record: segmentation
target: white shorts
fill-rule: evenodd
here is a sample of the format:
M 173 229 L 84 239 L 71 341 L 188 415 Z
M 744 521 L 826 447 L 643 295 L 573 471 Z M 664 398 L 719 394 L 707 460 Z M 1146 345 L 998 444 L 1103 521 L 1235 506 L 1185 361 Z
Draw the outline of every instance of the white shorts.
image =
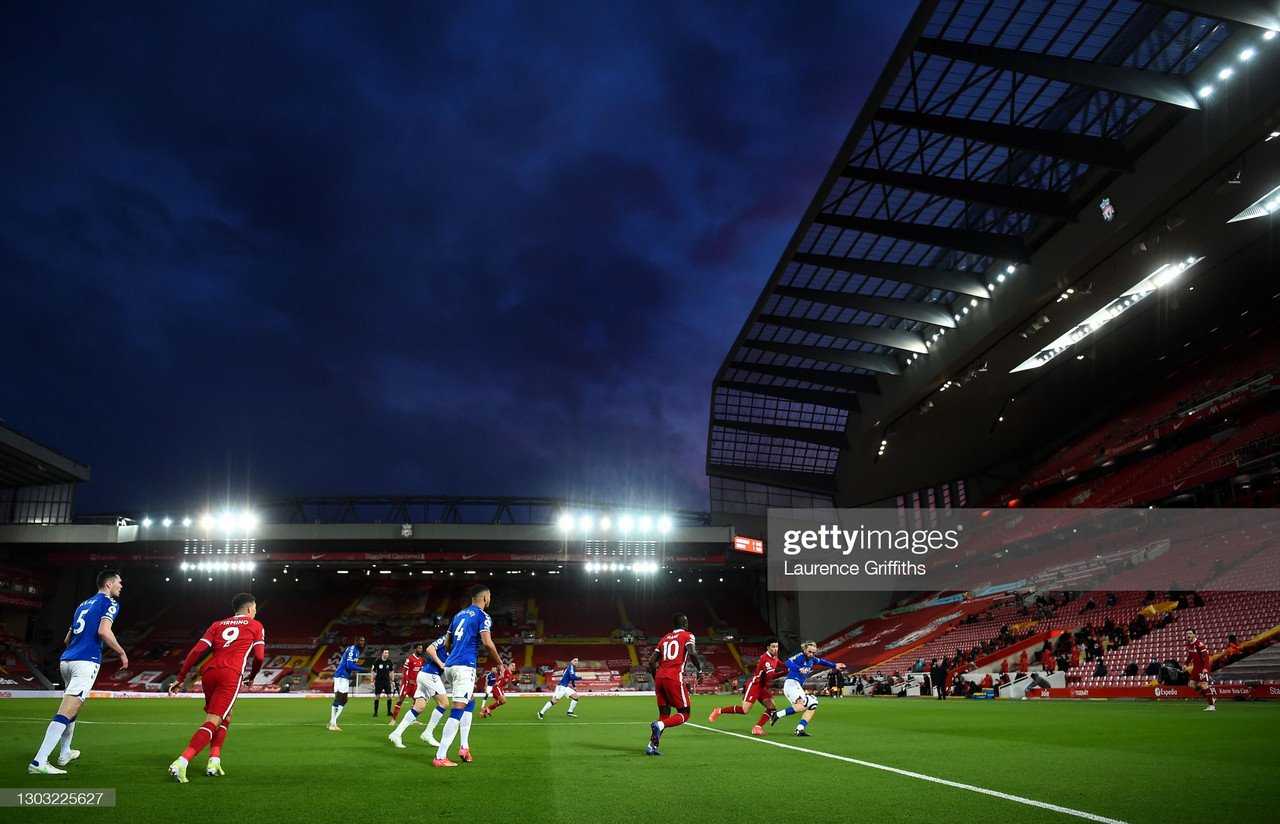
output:
M 574 694 L 577 691 L 572 687 L 561 685 L 557 685 L 554 694 L 554 700 L 558 700 L 564 697 Z
M 493 685 L 486 685 L 484 694 L 486 698 L 492 697 L 494 688 Z
M 444 680 L 448 686 L 451 700 L 456 703 L 468 703 L 473 699 L 476 676 L 476 668 L 472 666 L 454 665 L 445 668 Z
M 350 692 L 350 682 L 348 678 L 335 676 L 333 679 L 334 694 L 341 693 L 345 694 Z
M 87 700 L 96 680 L 101 664 L 89 661 L 65 661 L 60 662 L 60 673 L 65 685 L 64 697 L 76 697 L 82 700 Z
M 806 694 L 801 683 L 792 679 L 788 679 L 784 681 L 783 692 L 789 703 L 794 704 L 800 702 L 804 702 Z
M 415 699 L 431 700 L 437 695 L 447 695 L 447 691 L 441 677 L 433 673 L 419 671 L 416 681 Z

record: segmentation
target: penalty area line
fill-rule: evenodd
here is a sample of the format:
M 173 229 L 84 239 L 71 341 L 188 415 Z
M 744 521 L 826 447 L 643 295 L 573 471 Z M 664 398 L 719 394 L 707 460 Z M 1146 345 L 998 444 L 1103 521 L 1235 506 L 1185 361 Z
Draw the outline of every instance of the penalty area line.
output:
M 698 729 L 827 758 L 946 786 L 986 795 L 1105 824 L 1128 824 L 1120 820 L 1012 794 L 867 761 L 766 739 L 709 727 L 694 723 L 685 723 Z

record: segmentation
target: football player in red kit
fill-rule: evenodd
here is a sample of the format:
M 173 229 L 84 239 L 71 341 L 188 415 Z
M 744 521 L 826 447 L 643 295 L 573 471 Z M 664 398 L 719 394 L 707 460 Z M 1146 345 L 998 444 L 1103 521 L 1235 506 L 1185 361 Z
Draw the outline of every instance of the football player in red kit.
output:
M 233 598 L 233 617 L 214 622 L 190 650 L 175 680 L 169 687 L 170 695 L 176 694 L 195 664 L 204 653 L 212 651 L 211 657 L 201 673 L 202 688 L 205 695 L 206 721 L 191 738 L 188 747 L 169 767 L 170 774 L 180 783 L 187 783 L 186 769 L 190 760 L 208 745 L 210 749 L 210 757 L 206 769 L 207 776 L 224 776 L 219 755 L 227 734 L 233 708 L 242 684 L 248 685 L 263 665 L 265 653 L 265 636 L 263 627 L 256 619 L 257 609 L 255 596 L 241 592 Z M 252 670 L 246 675 L 245 669 L 252 655 Z
M 412 704 L 415 695 L 417 675 L 423 664 L 424 646 L 421 642 L 414 646 L 412 653 L 407 656 L 402 666 L 400 693 L 392 713 L 389 725 L 394 727 L 397 723 L 398 713 L 403 703 L 407 698 Z
M 482 718 L 488 718 L 498 708 L 506 703 L 505 690 L 516 682 L 516 670 L 514 662 L 510 662 L 499 671 L 497 678 L 493 687 L 492 695 L 493 701 L 491 705 L 482 710 L 480 714 Z
M 701 680 L 701 674 L 706 668 L 706 661 L 695 649 L 695 637 L 688 630 L 688 617 L 681 613 L 673 615 L 673 629 L 659 641 L 648 662 L 648 669 L 653 678 L 660 717 L 651 723 L 651 736 L 645 755 L 661 755 L 658 748 L 660 738 L 664 730 L 677 726 L 689 720 L 691 712 L 691 703 L 683 678 L 686 659 L 691 660 L 697 671 L 699 684 Z
M 1189 686 L 1206 697 L 1207 705 L 1205 711 L 1215 711 L 1215 693 L 1209 675 L 1211 667 L 1209 650 L 1206 644 L 1198 638 L 1195 630 L 1190 628 L 1186 631 L 1187 647 L 1187 655 L 1184 662 L 1190 676 Z
M 713 709 L 709 717 L 709 722 L 714 722 L 722 714 L 746 714 L 754 703 L 758 702 L 769 711 L 777 711 L 768 685 L 771 680 L 786 674 L 786 667 L 778 660 L 779 643 L 777 638 L 769 638 L 766 645 L 766 650 L 759 658 L 755 672 L 746 685 L 742 702 L 738 705 Z M 765 736 L 763 724 L 771 719 L 770 712 L 765 712 L 751 730 L 752 735 Z

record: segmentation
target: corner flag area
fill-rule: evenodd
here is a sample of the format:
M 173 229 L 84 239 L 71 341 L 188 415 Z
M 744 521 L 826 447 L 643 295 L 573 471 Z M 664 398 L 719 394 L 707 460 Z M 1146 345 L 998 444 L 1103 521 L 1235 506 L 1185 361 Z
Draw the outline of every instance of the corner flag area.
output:
M 367 701 L 353 700 L 340 733 L 326 731 L 327 701 L 304 699 L 243 700 L 235 708 L 235 745 L 225 757 L 226 778 L 204 777 L 204 757 L 192 763 L 190 784 L 175 784 L 165 767 L 183 747 L 201 707 L 192 699 L 103 699 L 86 704 L 75 740 L 82 753 L 63 776 L 10 775 L 9 786 L 55 790 L 115 788 L 117 806 L 88 813 L 95 820 L 140 824 L 216 816 L 220 820 L 306 820 L 340 809 L 412 807 L 429 819 L 448 814 L 444 799 L 464 799 L 476 818 L 528 822 L 607 819 L 656 813 L 663 821 L 724 822 L 769 819 L 804 808 L 858 820 L 967 820 L 1161 822 L 1198 811 L 1221 821 L 1265 821 L 1280 800 L 1274 769 L 1280 714 L 1271 704 L 1223 702 L 1217 713 L 1205 713 L 1196 702 L 824 700 L 807 738 L 796 738 L 784 718 L 762 739 L 749 736 L 750 719 L 732 715 L 707 723 L 711 707 L 732 702 L 734 696 L 698 697 L 692 722 L 666 732 L 658 759 L 643 755 L 654 710 L 652 698 L 585 695 L 573 720 L 557 707 L 541 722 L 535 718 L 542 696 L 516 697 L 495 718 L 476 721 L 472 734 L 473 763 L 446 770 L 430 767 L 432 748 L 418 740 L 419 725 L 405 733 L 405 751 L 389 743 L 384 719 L 369 718 Z M 0 701 L 0 760 L 20 764 L 54 709 L 53 700 Z M 22 821 L 66 820 L 66 809 L 24 810 Z

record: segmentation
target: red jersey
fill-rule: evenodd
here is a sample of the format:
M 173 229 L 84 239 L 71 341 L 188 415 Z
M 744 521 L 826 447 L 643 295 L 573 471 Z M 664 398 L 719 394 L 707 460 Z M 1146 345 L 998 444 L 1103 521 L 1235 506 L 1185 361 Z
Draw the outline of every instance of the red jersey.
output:
M 657 673 L 658 677 L 669 676 L 682 677 L 689 645 L 695 643 L 695 636 L 687 630 L 673 630 L 661 639 L 657 646 L 656 651 L 660 657 Z
M 1188 642 L 1186 664 L 1191 666 L 1192 671 L 1198 681 L 1200 676 L 1207 675 L 1210 670 L 1210 655 L 1208 647 L 1202 640 L 1197 638 L 1194 642 Z
M 783 669 L 780 661 L 776 656 L 771 656 L 766 652 L 759 657 L 756 670 L 752 677 L 752 681 L 760 680 L 767 682 L 781 674 L 779 669 Z
M 402 683 L 409 683 L 415 682 L 418 673 L 422 667 L 424 658 L 410 653 L 406 658 L 402 666 Z
M 265 633 L 261 623 L 246 616 L 237 615 L 230 618 L 215 621 L 191 649 L 178 675 L 179 681 L 184 680 L 200 656 L 211 648 L 214 653 L 202 672 L 218 669 L 227 669 L 243 675 L 251 654 L 255 658 L 250 678 L 261 668 L 265 654 Z
M 516 680 L 516 672 L 504 670 L 499 674 L 495 684 L 495 688 L 502 689 L 514 684 Z

